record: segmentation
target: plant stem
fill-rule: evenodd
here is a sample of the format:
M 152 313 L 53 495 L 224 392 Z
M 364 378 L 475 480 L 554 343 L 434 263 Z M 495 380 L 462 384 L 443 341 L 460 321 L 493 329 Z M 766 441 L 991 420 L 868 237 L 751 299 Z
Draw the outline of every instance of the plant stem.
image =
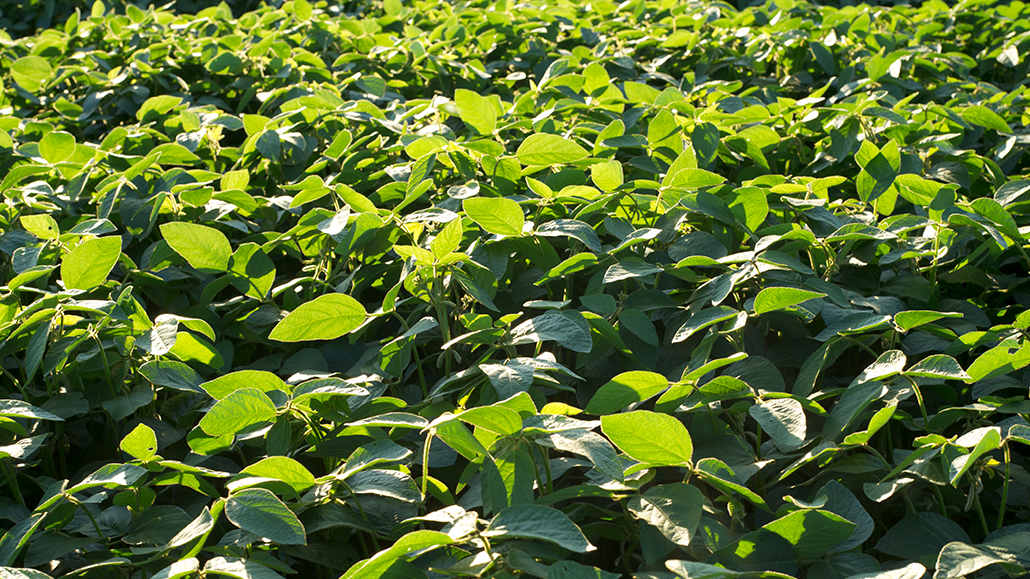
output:
M 20 491 L 20 487 L 17 478 L 17 472 L 10 463 L 9 459 L 5 458 L 0 463 L 2 463 L 5 476 L 7 478 L 8 484 L 15 499 L 22 507 L 27 506 Z
M 939 503 L 941 511 L 941 515 L 947 517 L 947 509 L 945 501 L 943 494 L 940 489 L 937 485 L 931 485 L 934 491 Z
M 431 430 L 427 435 L 423 450 L 422 465 L 422 485 L 421 492 L 424 503 L 426 497 L 428 481 L 428 464 L 431 442 L 434 433 Z
M 983 510 L 979 497 L 979 493 L 975 487 L 975 480 L 974 485 L 970 490 L 970 492 L 974 493 L 974 505 L 981 523 L 984 534 L 984 536 L 988 535 L 990 532 L 984 511 Z
M 929 427 L 929 423 L 924 401 L 919 388 L 914 379 L 909 376 L 904 376 L 910 383 L 915 393 L 924 423 L 924 430 L 926 434 L 931 434 Z
M 107 539 L 101 530 L 97 521 L 87 507 L 72 495 L 68 494 L 66 496 L 67 500 L 85 512 L 85 513 L 91 522 L 100 540 L 106 543 Z
M 1011 461 L 1009 445 L 1007 441 L 1003 446 L 1004 460 L 1005 468 L 1003 485 L 1000 505 L 996 529 L 1001 529 L 1004 525 L 1004 519 L 1006 508 L 1009 485 Z

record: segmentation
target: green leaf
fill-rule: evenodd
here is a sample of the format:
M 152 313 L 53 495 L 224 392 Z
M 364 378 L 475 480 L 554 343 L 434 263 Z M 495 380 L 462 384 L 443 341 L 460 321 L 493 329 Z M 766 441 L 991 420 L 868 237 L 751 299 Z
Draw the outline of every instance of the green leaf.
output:
M 888 423 L 897 408 L 897 404 L 890 404 L 876 412 L 870 420 L 869 425 L 865 431 L 853 433 L 845 437 L 844 444 L 866 444 L 876 432 Z
M 35 214 L 31 215 L 22 215 L 19 220 L 23 228 L 30 233 L 41 239 L 57 239 L 60 235 L 60 229 L 58 224 L 54 218 L 48 214 Z
M 972 105 L 962 110 L 961 117 L 970 123 L 998 131 L 1004 133 L 1013 133 L 1011 128 L 1002 117 L 988 107 L 981 105 Z
M 164 239 L 174 251 L 185 259 L 193 267 L 204 272 L 223 272 L 227 269 L 232 252 L 230 244 L 225 235 L 218 230 L 204 225 L 176 221 L 161 225 L 160 229 Z
M 701 479 L 715 487 L 724 493 L 731 496 L 733 492 L 740 494 L 756 505 L 764 509 L 768 508 L 763 498 L 746 487 L 740 479 L 727 464 L 716 458 L 705 458 L 698 461 L 695 467 L 695 472 Z
M 250 182 L 250 175 L 248 171 L 242 170 L 227 171 L 221 178 L 219 183 L 221 191 L 238 190 L 246 190 Z
M 851 536 L 856 527 L 854 523 L 828 511 L 812 509 L 796 511 L 767 524 L 763 528 L 783 537 L 793 545 L 799 559 L 804 560 L 814 560 L 820 558 L 836 545 Z
M 591 414 L 603 415 L 612 414 L 621 410 L 632 404 L 639 403 L 652 397 L 669 387 L 669 381 L 665 377 L 657 373 L 642 371 L 633 371 L 620 374 L 599 388 L 586 406 L 585 411 Z
M 263 157 L 268 160 L 274 162 L 278 162 L 280 157 L 282 148 L 280 136 L 276 130 L 265 130 L 258 136 L 254 142 L 254 146 Z
M 205 577 L 209 575 L 224 575 L 240 579 L 282 579 L 280 575 L 269 568 L 256 562 L 232 557 L 217 556 L 212 558 L 205 563 L 203 573 Z
M 54 421 L 63 421 L 62 418 L 52 413 L 22 401 L 9 399 L 0 399 L 0 417 L 15 418 L 27 418 Z
M 534 233 L 537 235 L 548 237 L 565 236 L 573 238 L 581 242 L 594 252 L 601 252 L 602 248 L 600 240 L 597 234 L 589 224 L 578 220 L 570 219 L 556 219 L 547 222 L 538 227 Z
M 493 133 L 496 127 L 497 113 L 490 100 L 472 91 L 458 88 L 454 94 L 454 100 L 459 112 L 460 117 L 464 123 L 482 135 L 489 135 Z
M 459 247 L 463 230 L 460 217 L 451 221 L 436 235 L 431 243 L 431 249 L 434 257 L 438 260 L 456 251 Z
M 225 506 L 226 515 L 233 524 L 244 530 L 265 538 L 274 543 L 289 545 L 306 545 L 306 539 L 304 527 L 294 513 L 269 490 L 258 488 L 253 488 L 240 491 L 230 496 Z
M 536 539 L 554 543 L 571 551 L 581 553 L 595 550 L 577 526 L 562 512 L 549 507 L 538 505 L 517 505 L 506 508 L 495 516 L 482 534 L 489 537 L 502 537 Z
M 237 249 L 231 256 L 227 264 L 227 269 L 235 288 L 258 300 L 264 300 L 273 285 L 276 273 L 275 265 L 262 248 L 254 243 L 244 243 L 239 245 Z
M 112 463 L 101 467 L 78 483 L 67 490 L 68 495 L 96 487 L 119 488 L 131 486 L 148 474 L 148 469 L 132 464 L 118 464 Z
M 689 545 L 699 522 L 705 500 L 704 496 L 696 487 L 683 483 L 670 483 L 652 487 L 643 494 L 630 498 L 626 506 L 634 516 L 654 526 L 668 539 L 678 545 L 685 547 Z
M 428 530 L 417 530 L 404 535 L 389 548 L 379 552 L 371 558 L 360 561 L 349 568 L 340 579 L 380 579 L 395 561 L 442 546 L 449 545 L 454 542 L 449 535 L 441 532 Z
M 241 473 L 278 480 L 290 486 L 299 498 L 299 494 L 315 485 L 315 478 L 309 470 L 297 461 L 285 456 L 270 456 L 256 462 L 244 468 Z
M 506 399 L 521 392 L 527 392 L 532 385 L 534 372 L 533 367 L 523 364 L 509 362 L 505 364 L 480 364 L 479 368 L 485 374 L 496 391 L 500 399 Z
M 588 157 L 588 151 L 576 143 L 556 135 L 545 133 L 538 133 L 529 136 L 521 144 L 516 152 L 516 156 L 522 165 L 550 165 L 574 163 Z
M 824 441 L 836 440 L 858 417 L 872 401 L 878 399 L 886 393 L 886 387 L 878 381 L 870 381 L 857 385 L 851 385 L 837 400 L 825 422 L 822 433 Z
M 632 308 L 621 310 L 618 317 L 621 329 L 627 330 L 647 344 L 656 348 L 660 346 L 660 341 L 656 329 L 649 316 L 639 310 Z
M 52 73 L 52 69 L 47 60 L 39 56 L 26 56 L 16 60 L 10 65 L 10 69 L 12 77 L 19 85 L 27 91 L 34 94 L 40 91 Z
M 158 448 L 158 444 L 156 435 L 153 429 L 143 424 L 138 424 L 131 432 L 122 439 L 119 448 L 133 457 L 140 460 L 148 461 L 156 455 Z
M 672 416 L 641 410 L 625 413 L 604 415 L 601 419 L 602 431 L 618 448 L 634 459 L 649 465 L 660 466 L 689 466 L 693 449 L 690 435 L 679 420 Z
M 430 425 L 429 421 L 419 415 L 400 412 L 391 412 L 345 424 L 347 426 L 375 426 L 391 428 L 403 428 L 422 429 Z
M 759 530 L 745 534 L 736 541 L 715 551 L 705 562 L 742 572 L 762 573 L 770 571 L 794 576 L 798 568 L 798 557 L 791 543 L 779 535 L 766 529 Z
M 388 440 L 380 440 L 362 446 L 355 450 L 347 459 L 343 469 L 339 473 L 338 477 L 345 480 L 349 476 L 375 465 L 387 462 L 394 462 L 402 460 L 412 454 L 410 450 Z
M 50 575 L 34 569 L 24 568 L 0 567 L 0 576 L 4 577 L 4 579 L 52 579 Z M 74 550 L 81 547 L 76 547 L 71 550 Z
M 550 433 L 550 442 L 558 451 L 572 453 L 587 458 L 603 473 L 616 481 L 624 481 L 623 467 L 616 454 L 615 450 L 605 438 L 585 428 L 578 428 Z
M 492 406 L 471 408 L 459 414 L 458 418 L 462 421 L 477 427 L 502 436 L 512 435 L 522 430 L 522 419 L 518 412 L 502 406 Z
M 734 317 L 739 313 L 736 310 L 727 306 L 719 306 L 705 309 L 704 309 L 692 315 L 677 331 L 672 340 L 673 343 L 684 341 L 697 332 L 707 327 Z
M 516 202 L 506 198 L 492 197 L 494 198 L 474 197 L 463 200 L 462 205 L 465 214 L 486 231 L 493 234 L 505 236 L 522 236 L 525 220 L 522 208 Z
M 725 177 L 703 169 L 693 168 L 683 168 L 674 175 L 667 186 L 681 188 L 692 190 L 719 185 L 726 181 Z
M 56 164 L 66 160 L 75 153 L 76 143 L 74 136 L 67 132 L 63 131 L 51 131 L 42 138 L 39 143 L 39 151 L 41 156 L 48 162 L 52 164 Z
M 802 303 L 808 300 L 825 297 L 824 293 L 785 287 L 772 287 L 761 290 L 755 298 L 754 305 L 755 314 L 760 314 L 789 308 Z
M 919 512 L 908 516 L 893 526 L 876 544 L 874 548 L 878 551 L 904 559 L 917 560 L 925 556 L 936 557 L 947 544 L 954 542 L 971 543 L 969 537 L 961 525 L 936 513 L 928 512 Z
M 267 395 L 259 390 L 252 388 L 244 388 L 233 392 L 215 404 L 201 419 L 199 425 L 206 434 L 213 436 L 219 436 L 227 434 L 236 434 L 255 425 L 274 420 L 276 413 L 275 405 Z
M 181 104 L 183 99 L 181 97 L 169 95 L 159 95 L 149 98 L 142 104 L 136 114 L 136 118 L 142 123 L 147 123 L 164 118 L 170 111 Z
M 1001 446 L 1001 436 L 1000 429 L 995 426 L 977 428 L 966 433 L 955 440 L 954 444 L 965 447 L 973 447 L 969 454 L 962 454 L 954 458 L 949 465 L 949 480 L 955 487 L 962 476 L 966 473 L 981 456 Z
M 894 323 L 905 332 L 919 326 L 934 322 L 940 319 L 951 318 L 960 318 L 964 316 L 958 312 L 943 312 L 920 310 L 910 310 L 896 313 L 894 316 Z
M 197 573 L 200 569 L 199 559 L 193 558 L 189 558 L 183 560 L 177 561 L 169 566 L 162 569 L 152 575 L 150 579 L 179 579 Z
M 8 529 L 0 539 L 0 569 L 5 569 L 14 562 L 20 551 L 28 542 L 43 521 L 47 513 L 41 511 L 23 519 Z
M 822 508 L 826 511 L 831 512 L 857 525 L 849 537 L 833 546 L 828 552 L 835 553 L 846 552 L 864 543 L 874 531 L 875 523 L 852 492 L 837 480 L 830 480 L 816 493 L 816 499 L 827 498 L 826 503 Z
M 623 168 L 621 163 L 613 160 L 592 165 L 590 169 L 592 182 L 603 191 L 609 192 L 615 190 L 624 183 L 624 175 Z
M 293 5 L 293 11 L 298 20 L 305 21 L 312 19 L 313 8 L 307 0 L 294 0 Z
M 434 432 L 440 439 L 458 453 L 470 461 L 474 461 L 488 454 L 487 449 L 482 444 L 457 417 L 451 416 L 434 426 Z
M 544 314 L 523 323 L 511 330 L 511 345 L 527 344 L 550 340 L 554 341 L 568 349 L 576 352 L 588 353 L 592 350 L 593 342 L 590 333 L 589 326 L 578 312 L 565 312 L 549 311 Z
M 988 350 L 982 354 L 968 367 L 967 372 L 973 381 L 978 381 L 1011 373 L 1030 364 L 1030 343 L 1025 343 L 1019 348 L 1013 347 L 1011 343 L 1007 341 Z
M 907 370 L 903 372 L 904 375 L 911 376 L 965 380 L 969 381 L 973 379 L 964 371 L 956 360 L 950 356 L 942 354 L 935 354 L 925 358 Z
M 975 546 L 960 542 L 947 543 L 941 551 L 937 560 L 937 567 L 934 575 L 934 579 L 946 579 L 966 577 L 989 565 L 998 564 L 1010 574 L 1018 576 L 1030 568 L 1030 532 L 1019 532 L 999 537 Z
M 145 333 L 136 340 L 135 346 L 155 356 L 161 356 L 171 351 L 177 341 L 179 320 L 175 318 L 167 318 L 154 325 L 149 331 Z
M 565 260 L 554 267 L 533 284 L 539 286 L 551 281 L 583 270 L 598 264 L 598 260 L 596 254 L 589 252 L 581 252 Z M 581 296 L 581 302 L 584 297 L 588 298 L 592 296 Z
M 66 288 L 73 289 L 90 290 L 103 283 L 107 278 L 121 254 L 122 237 L 113 236 L 92 239 L 85 241 L 74 247 L 71 252 L 62 257 L 61 270 L 61 276 Z
M 547 570 L 546 579 L 619 579 L 623 575 L 602 570 L 595 567 L 586 565 L 572 561 L 560 561 L 550 566 Z M 509 554 L 509 561 L 513 558 Z
M 358 328 L 364 323 L 367 315 L 363 306 L 355 299 L 345 294 L 337 293 L 330 293 L 318 297 L 311 301 L 304 303 L 291 312 L 275 326 L 269 335 L 269 339 L 284 342 L 320 340 L 333 340 Z
M 804 445 L 807 430 L 804 412 L 801 403 L 791 397 L 766 401 L 749 408 L 749 413 L 772 439 L 778 448 L 784 452 L 790 452 L 798 449 Z
M 241 370 L 223 375 L 199 385 L 201 389 L 216 400 L 224 399 L 233 392 L 247 388 L 255 389 L 265 393 L 275 390 L 288 391 L 289 387 L 276 375 L 268 371 L 252 370 Z

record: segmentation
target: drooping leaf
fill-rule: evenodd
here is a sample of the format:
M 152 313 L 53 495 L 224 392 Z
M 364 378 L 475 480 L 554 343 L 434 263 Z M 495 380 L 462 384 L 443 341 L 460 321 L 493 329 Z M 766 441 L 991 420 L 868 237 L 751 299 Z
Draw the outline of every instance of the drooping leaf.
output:
M 571 551 L 581 553 L 595 550 L 577 526 L 562 512 L 549 507 L 538 505 L 516 505 L 504 509 L 493 518 L 483 533 L 486 536 L 537 539 L 553 543 Z
M 636 517 L 654 526 L 668 539 L 674 543 L 684 547 L 689 545 L 701 516 L 704 496 L 696 487 L 682 483 L 669 483 L 650 488 L 645 493 L 631 498 L 627 504 L 629 511 Z
M 225 505 L 225 513 L 231 522 L 242 529 L 268 539 L 275 543 L 290 545 L 306 545 L 306 539 L 304 527 L 294 513 L 269 490 L 258 488 L 241 490 L 231 495 Z

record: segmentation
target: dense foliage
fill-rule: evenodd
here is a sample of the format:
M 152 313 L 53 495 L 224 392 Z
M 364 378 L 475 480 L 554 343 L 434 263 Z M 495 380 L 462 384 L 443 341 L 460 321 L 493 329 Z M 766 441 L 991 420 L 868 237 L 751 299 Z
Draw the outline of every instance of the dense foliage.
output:
M 224 4 L 190 13 L 99 2 L 46 30 L 42 12 L 23 14 L 0 49 L 0 280 L 0 520 L 0 578 L 83 577 L 158 579 L 219 575 L 243 579 L 483 576 L 694 578 L 773 577 L 918 579 L 1019 574 L 1030 564 L 1028 267 L 1027 94 L 1030 7 L 1017 3 L 829 8 L 791 0 L 740 10 L 719 2 L 399 2 L 356 6 L 294 0 L 235 14 Z

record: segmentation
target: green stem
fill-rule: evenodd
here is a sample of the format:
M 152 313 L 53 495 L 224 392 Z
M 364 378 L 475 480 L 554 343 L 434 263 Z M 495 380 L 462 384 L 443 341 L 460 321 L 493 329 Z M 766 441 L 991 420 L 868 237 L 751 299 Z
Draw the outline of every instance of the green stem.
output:
M 106 543 L 107 539 L 103 532 L 102 532 L 98 523 L 87 507 L 72 495 L 69 494 L 65 496 L 70 502 L 85 512 L 85 513 L 91 522 L 100 540 Z
M 546 489 L 546 483 L 541 473 L 541 468 L 534 467 L 534 472 L 541 495 Z M 530 452 L 534 460 L 537 460 L 540 452 L 538 449 L 538 445 L 531 443 L 530 446 Z
M 974 485 L 970 490 L 970 492 L 974 493 L 974 505 L 981 523 L 984 536 L 987 536 L 990 532 L 984 511 L 983 510 L 979 496 L 980 493 L 976 490 L 974 480 Z
M 868 353 L 874 357 L 874 359 L 879 357 L 879 354 L 861 341 L 855 338 L 846 338 L 846 340 L 854 343 L 858 345 Z
M 433 282 L 434 304 L 437 314 L 437 320 L 442 332 L 444 343 L 451 341 L 449 322 L 444 304 L 444 295 L 441 286 L 443 279 L 438 275 L 435 266 L 433 269 Z M 443 353 L 445 361 L 445 372 L 448 377 L 451 373 L 451 359 L 450 352 L 446 350 Z
M 0 463 L 2 463 L 5 476 L 7 478 L 8 484 L 15 499 L 22 507 L 27 506 L 20 491 L 20 487 L 17 478 L 17 472 L 10 463 L 9 459 L 4 458 Z
M 885 467 L 889 472 L 891 469 L 890 464 L 885 458 L 882 454 L 873 447 L 867 444 L 862 445 L 879 460 Z
M 928 416 L 925 407 L 924 401 L 919 388 L 914 379 L 908 376 L 904 376 L 910 383 L 916 396 L 924 423 L 924 430 L 926 434 L 931 434 L 929 426 Z
M 547 490 L 548 494 L 553 494 L 553 483 L 552 474 L 549 462 L 548 452 L 545 448 L 539 447 L 538 449 L 542 457 L 542 461 L 544 466 L 547 482 Z M 533 446 L 539 446 L 538 444 Z
M 105 370 L 105 376 L 112 396 L 117 397 L 118 395 L 114 384 L 111 377 L 111 372 L 107 357 L 101 340 L 98 335 L 94 334 L 92 336 L 98 345 L 99 351 Z
M 349 496 L 357 506 L 360 514 L 366 523 L 372 528 L 372 524 L 360 501 L 357 496 L 348 485 L 344 481 L 340 481 L 340 485 L 342 485 L 347 492 Z M 380 549 L 380 547 L 374 531 L 370 534 L 377 553 Z
M 941 515 L 947 517 L 947 509 L 945 501 L 943 494 L 938 486 L 932 484 L 931 486 L 934 491 L 940 506 L 941 511 Z
M 1010 471 L 1011 463 L 1009 444 L 1006 442 L 1003 446 L 1005 468 L 1003 486 L 1002 490 L 1001 501 L 996 528 L 1000 530 L 1003 526 L 1009 488 Z
M 24 400 L 29 400 L 29 397 L 27 393 L 19 380 L 18 380 L 8 371 L 0 366 L 0 373 L 8 378 L 14 384 L 21 394 Z
M 915 514 L 917 512 L 913 502 L 907 491 L 902 493 L 901 494 L 902 498 L 905 505 L 907 515 Z
M 433 437 L 432 429 L 427 435 L 423 450 L 422 465 L 422 485 L 421 492 L 424 502 L 426 497 L 428 482 L 428 463 L 431 444 L 431 441 Z

